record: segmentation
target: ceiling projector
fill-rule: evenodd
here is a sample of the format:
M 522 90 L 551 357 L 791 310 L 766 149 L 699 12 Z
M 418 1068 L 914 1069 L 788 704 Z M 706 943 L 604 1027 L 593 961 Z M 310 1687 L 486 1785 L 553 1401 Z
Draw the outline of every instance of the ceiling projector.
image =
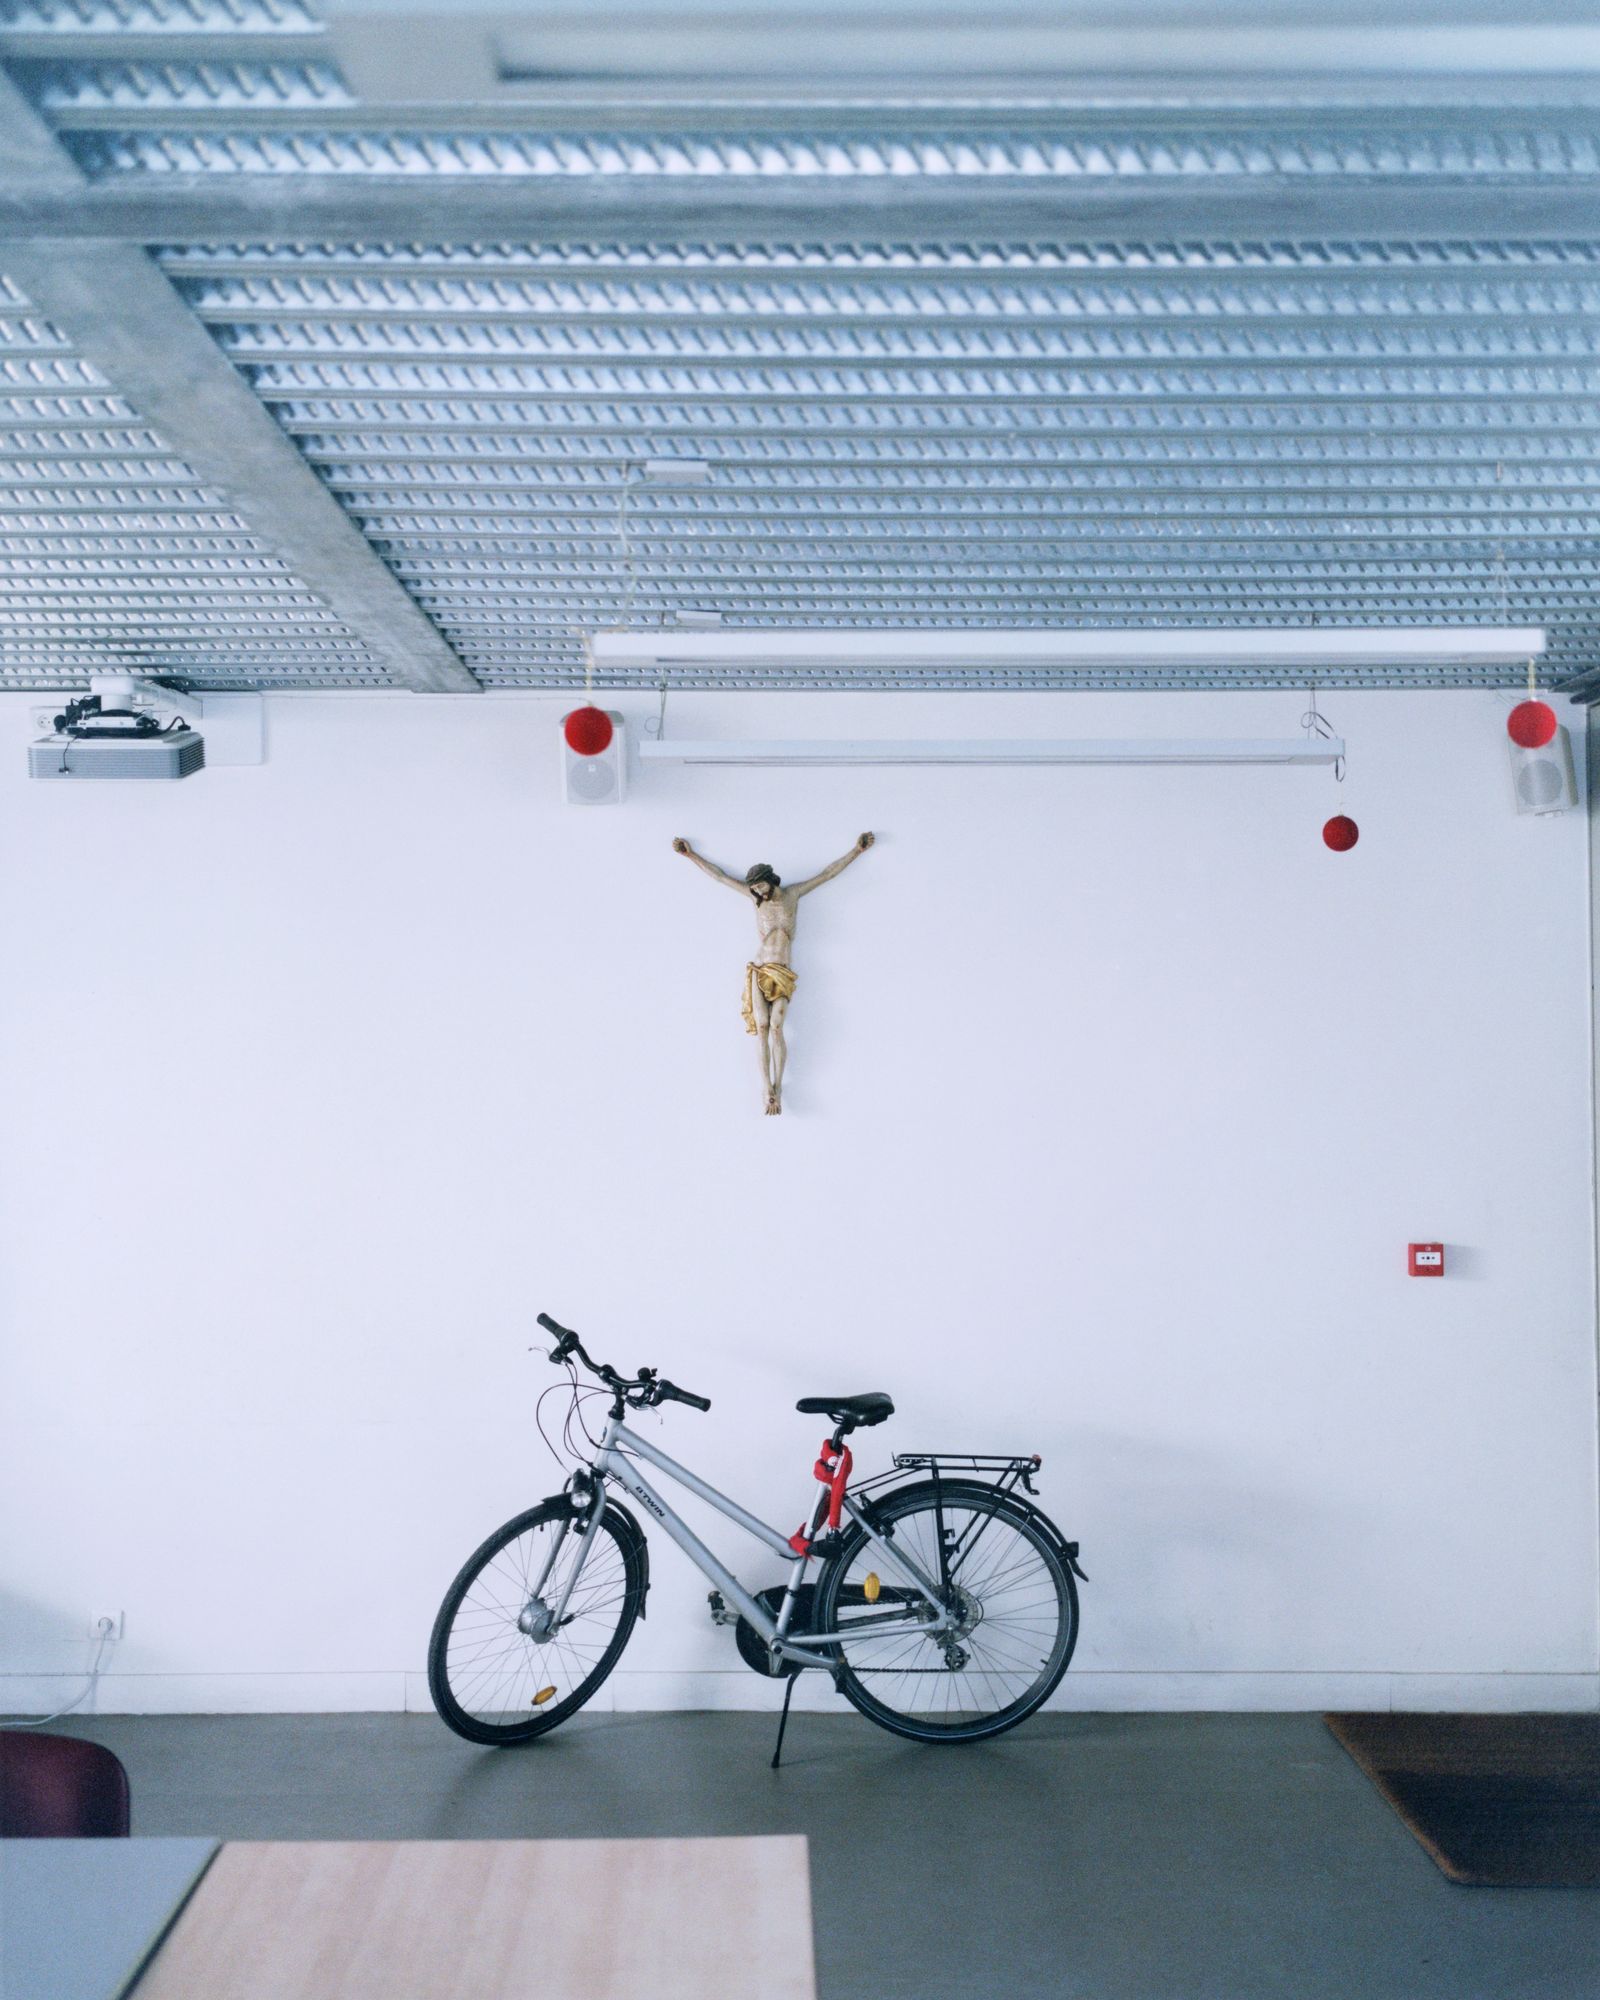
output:
M 203 737 L 179 717 L 164 724 L 153 714 L 132 707 L 132 680 L 125 685 L 97 678 L 89 695 L 71 701 L 54 719 L 52 733 L 29 744 L 29 776 L 44 779 L 181 779 L 203 769 L 205 761 Z

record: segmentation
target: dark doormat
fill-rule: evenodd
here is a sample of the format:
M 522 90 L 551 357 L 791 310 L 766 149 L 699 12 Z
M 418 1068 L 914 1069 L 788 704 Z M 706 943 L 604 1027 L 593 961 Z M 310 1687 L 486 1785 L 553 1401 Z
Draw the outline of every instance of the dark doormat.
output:
M 1600 1712 L 1511 1714 L 1328 1714 L 1326 1724 L 1445 1874 L 1458 1883 L 1480 1886 L 1600 1887 Z

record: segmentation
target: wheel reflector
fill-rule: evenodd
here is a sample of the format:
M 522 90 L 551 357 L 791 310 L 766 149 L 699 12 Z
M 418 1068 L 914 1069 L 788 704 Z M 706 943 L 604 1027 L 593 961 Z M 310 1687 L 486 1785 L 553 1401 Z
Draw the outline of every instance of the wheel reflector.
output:
M 539 1691 L 533 1698 L 532 1706 L 539 1707 L 555 1696 L 557 1689 L 553 1686 L 547 1686 Z
M 874 1572 L 869 1572 L 863 1582 L 863 1596 L 869 1604 L 874 1604 L 878 1601 L 881 1590 L 881 1584 L 878 1575 Z

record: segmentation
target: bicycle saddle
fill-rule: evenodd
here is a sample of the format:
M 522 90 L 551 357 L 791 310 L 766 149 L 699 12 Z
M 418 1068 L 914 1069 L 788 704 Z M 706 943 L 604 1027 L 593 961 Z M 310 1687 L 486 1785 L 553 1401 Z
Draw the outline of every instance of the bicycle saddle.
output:
M 803 1414 L 825 1414 L 836 1423 L 848 1422 L 865 1427 L 881 1423 L 894 1413 L 894 1406 L 890 1397 L 884 1392 L 871 1392 L 854 1396 L 834 1397 L 826 1396 L 802 1398 L 796 1404 L 797 1411 Z

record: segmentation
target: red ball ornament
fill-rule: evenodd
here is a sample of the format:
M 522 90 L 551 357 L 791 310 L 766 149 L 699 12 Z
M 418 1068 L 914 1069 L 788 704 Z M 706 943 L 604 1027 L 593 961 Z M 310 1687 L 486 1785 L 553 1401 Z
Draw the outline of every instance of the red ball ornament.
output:
M 1559 726 L 1554 710 L 1545 702 L 1530 698 L 1521 702 L 1510 711 L 1507 720 L 1508 735 L 1515 744 L 1526 749 L 1537 749 L 1551 743 Z
M 614 734 L 614 725 L 608 713 L 592 705 L 586 705 L 572 711 L 564 718 L 563 729 L 566 742 L 575 755 L 590 757 L 601 755 L 611 744 Z
M 1328 819 L 1322 830 L 1323 841 L 1331 851 L 1343 853 L 1353 849 L 1359 838 L 1358 825 L 1348 816 L 1341 814 Z

